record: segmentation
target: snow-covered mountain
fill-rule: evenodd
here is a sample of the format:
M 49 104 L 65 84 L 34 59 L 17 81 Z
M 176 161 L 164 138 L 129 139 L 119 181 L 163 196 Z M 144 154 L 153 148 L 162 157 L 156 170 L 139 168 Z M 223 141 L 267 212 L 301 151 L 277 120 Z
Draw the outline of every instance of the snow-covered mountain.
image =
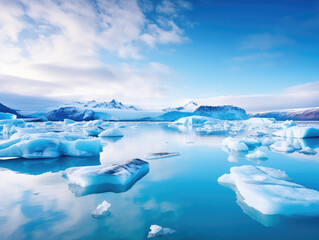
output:
M 198 104 L 193 101 L 191 101 L 186 104 L 182 106 L 174 108 L 168 108 L 162 109 L 162 111 L 167 112 L 177 111 L 184 112 L 193 112 L 198 108 Z
M 85 121 L 97 119 L 108 120 L 140 120 L 149 117 L 155 117 L 161 114 L 161 112 L 144 111 L 134 106 L 129 105 L 125 105 L 113 99 L 112 101 L 108 102 L 98 102 L 94 100 L 87 102 L 88 103 L 76 102 L 74 103 L 61 105 L 47 112 L 45 116 L 52 121 L 61 121 L 65 119 L 71 119 L 77 121 Z
M 257 113 L 252 113 L 248 115 L 251 117 L 272 118 L 274 118 L 279 121 L 291 120 L 300 121 L 308 121 L 312 120 L 315 121 L 319 120 L 319 107 L 315 107 L 313 108 L 306 108 L 292 109 L 280 110 L 272 111 Z
M 136 111 L 141 110 L 136 107 L 131 105 L 125 105 L 118 101 L 114 99 L 109 102 L 97 102 L 96 100 L 92 100 L 87 102 L 76 102 L 68 104 L 64 104 L 57 107 L 57 108 L 64 107 L 69 107 L 86 108 L 90 109 L 91 108 L 98 108 L 111 109 L 130 110 L 134 110 Z

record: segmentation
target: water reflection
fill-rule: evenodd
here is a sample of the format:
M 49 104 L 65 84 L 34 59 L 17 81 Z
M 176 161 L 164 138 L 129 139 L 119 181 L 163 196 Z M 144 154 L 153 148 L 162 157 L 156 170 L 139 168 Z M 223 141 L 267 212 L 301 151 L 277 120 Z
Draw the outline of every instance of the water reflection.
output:
M 72 167 L 89 166 L 100 165 L 100 156 L 88 157 L 72 157 L 66 156 L 62 157 L 50 159 L 47 158 L 43 159 L 27 159 L 23 158 L 7 159 L 6 160 L 0 159 L 0 168 L 5 168 L 20 173 L 34 175 L 38 175 L 49 172 L 53 172 L 51 173 L 62 171 L 68 168 Z

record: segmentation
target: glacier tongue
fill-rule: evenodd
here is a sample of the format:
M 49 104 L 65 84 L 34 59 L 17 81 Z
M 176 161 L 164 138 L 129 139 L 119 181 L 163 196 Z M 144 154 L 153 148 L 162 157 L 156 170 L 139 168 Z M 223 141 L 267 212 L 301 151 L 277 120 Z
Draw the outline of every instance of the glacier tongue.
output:
M 319 192 L 315 190 L 309 189 L 289 181 L 289 177 L 282 171 L 275 169 L 264 167 L 258 167 L 248 165 L 230 168 L 230 174 L 225 174 L 218 179 L 218 183 L 228 186 L 235 189 L 238 198 L 242 198 L 244 203 L 264 214 L 268 214 L 273 215 L 273 214 L 292 215 L 319 215 Z

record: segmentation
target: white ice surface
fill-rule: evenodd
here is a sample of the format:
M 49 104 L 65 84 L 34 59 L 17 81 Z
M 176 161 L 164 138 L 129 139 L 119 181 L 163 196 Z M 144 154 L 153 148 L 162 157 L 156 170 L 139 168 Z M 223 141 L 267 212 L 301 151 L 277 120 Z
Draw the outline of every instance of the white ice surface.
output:
M 225 174 L 218 179 L 219 183 L 232 187 L 234 187 L 235 191 L 241 196 L 246 204 L 264 214 L 302 215 L 319 215 L 319 193 L 318 191 L 306 188 L 300 185 L 289 181 L 289 177 L 284 172 L 280 170 L 264 167 L 259 167 L 247 165 L 246 166 L 234 167 L 230 168 L 230 174 Z
M 92 211 L 91 215 L 95 218 L 105 215 L 105 214 L 108 210 L 111 205 L 111 204 L 106 201 L 103 201 L 102 203 L 98 205 L 96 209 Z
M 168 228 L 164 228 L 158 225 L 151 225 L 150 229 L 150 233 L 149 231 L 147 238 L 152 238 L 160 236 L 164 236 L 169 234 L 173 234 L 175 231 L 175 230 Z
M 259 150 L 258 150 L 254 152 L 246 155 L 247 158 L 256 159 L 266 159 L 268 158 L 266 153 Z

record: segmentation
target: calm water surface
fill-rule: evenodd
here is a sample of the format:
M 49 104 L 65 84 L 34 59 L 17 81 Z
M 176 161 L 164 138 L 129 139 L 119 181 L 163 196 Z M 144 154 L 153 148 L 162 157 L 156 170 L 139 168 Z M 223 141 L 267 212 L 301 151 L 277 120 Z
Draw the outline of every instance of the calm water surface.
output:
M 227 153 L 221 150 L 220 146 L 223 136 L 201 136 L 190 133 L 181 133 L 167 129 L 166 123 L 127 123 L 125 128 L 121 129 L 125 137 L 111 140 L 103 139 L 104 148 L 99 158 L 65 158 L 46 160 L 12 160 L 0 161 L 0 239 L 146 239 L 150 225 L 155 224 L 175 229 L 176 233 L 161 239 L 282 239 L 319 239 L 319 218 L 290 218 L 282 216 L 267 216 L 245 206 L 236 196 L 235 192 L 217 183 L 218 178 L 229 171 L 231 167 L 248 164 L 265 166 L 283 170 L 297 183 L 319 191 L 319 155 L 309 156 L 294 154 L 283 154 L 269 151 L 264 148 L 270 158 L 265 161 L 250 162 L 244 158 L 230 159 Z M 72 166 L 109 165 L 123 162 L 138 157 L 143 159 L 145 155 L 151 152 L 163 152 L 161 151 L 181 152 L 180 156 L 149 161 L 150 167 L 149 173 L 133 185 L 128 191 L 121 193 L 107 192 L 82 196 L 76 196 L 60 172 Z M 91 216 L 91 211 L 104 200 L 111 202 L 110 215 L 102 219 L 96 219 Z M 315 140 L 308 140 L 307 144 L 318 151 L 319 143 Z

